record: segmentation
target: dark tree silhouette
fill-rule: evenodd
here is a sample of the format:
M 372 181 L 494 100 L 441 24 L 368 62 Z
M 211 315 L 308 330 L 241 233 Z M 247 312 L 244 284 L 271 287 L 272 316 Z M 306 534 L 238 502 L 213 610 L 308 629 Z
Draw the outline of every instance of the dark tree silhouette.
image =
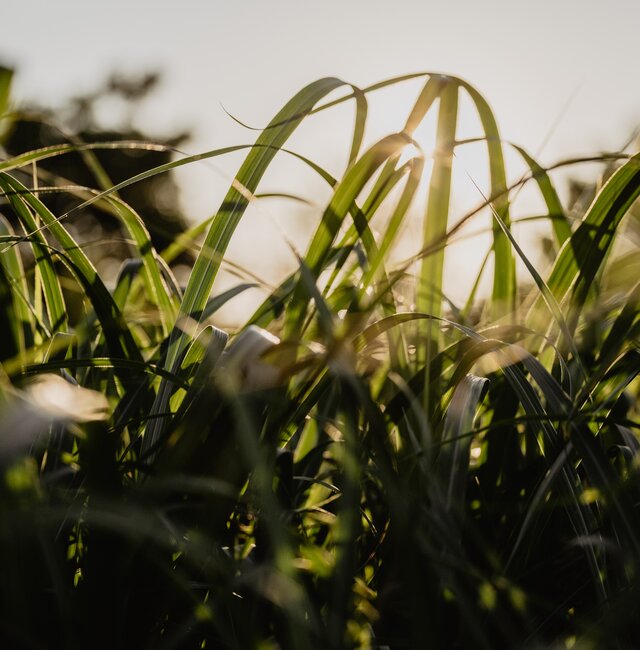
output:
M 34 106 L 24 107 L 17 113 L 3 144 L 8 155 L 15 155 L 38 148 L 72 141 L 92 143 L 130 140 L 151 142 L 176 148 L 191 135 L 187 130 L 177 131 L 161 139 L 134 127 L 134 118 L 141 102 L 157 87 L 160 77 L 156 72 L 135 76 L 113 75 L 96 91 L 73 98 L 55 112 Z M 179 206 L 179 189 L 171 174 L 165 173 L 131 185 L 120 192 L 121 198 L 133 207 L 144 220 L 156 249 L 161 250 L 187 227 Z M 172 156 L 171 150 L 161 151 L 116 149 L 93 152 L 108 177 L 114 184 L 130 178 L 153 167 L 169 162 Z M 40 184 L 55 185 L 71 184 L 101 189 L 99 182 L 81 154 L 75 152 L 38 162 Z M 120 230 L 118 221 L 104 212 L 92 206 L 71 216 L 66 222 L 82 244 L 96 238 L 110 239 L 118 237 Z M 56 216 L 64 214 L 79 203 L 79 199 L 68 192 L 43 193 L 41 197 Z M 100 121 L 99 108 L 104 101 L 119 104 L 124 118 L 117 129 L 107 127 Z M 126 245 L 115 242 L 108 246 L 108 257 L 123 258 L 128 256 Z M 30 184 L 29 169 L 24 169 L 25 180 Z M 97 256 L 105 254 L 96 251 Z

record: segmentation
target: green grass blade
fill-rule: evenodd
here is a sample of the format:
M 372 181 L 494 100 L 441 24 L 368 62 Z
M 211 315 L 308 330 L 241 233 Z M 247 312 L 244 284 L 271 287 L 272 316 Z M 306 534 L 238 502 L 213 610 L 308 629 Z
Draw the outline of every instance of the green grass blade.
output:
M 142 261 L 138 259 L 127 259 L 122 264 L 117 276 L 116 283 L 113 293 L 113 299 L 121 313 L 124 309 L 133 285 L 134 279 L 139 272 L 142 266 Z
M 53 333 L 68 330 L 68 324 L 65 303 L 58 277 L 49 249 L 48 244 L 41 233 L 37 232 L 30 241 L 34 254 L 36 267 L 40 274 L 40 285 L 43 289 L 47 311 L 49 330 Z M 17 194 L 10 182 L 6 182 L 9 177 L 2 174 L 0 178 L 0 189 L 6 192 L 10 203 L 26 232 L 38 231 L 38 224 L 35 219 L 28 204 L 27 194 Z M 37 283 L 34 292 L 40 291 Z M 37 301 L 37 296 L 33 299 Z
M 586 378 L 586 372 L 582 365 L 576 345 L 562 312 L 553 294 L 533 265 L 527 257 L 498 213 L 494 211 L 493 215 L 495 220 L 530 273 L 542 297 L 563 335 L 566 347 L 570 350 L 577 365 L 583 377 Z
M 599 352 L 598 362 L 600 366 L 606 365 L 618 355 L 622 347 L 629 342 L 628 335 L 634 323 L 638 318 L 640 311 L 640 283 L 638 281 L 625 297 L 622 309 L 616 318 L 606 338 L 603 342 Z
M 35 325 L 32 313 L 29 307 L 29 293 L 21 256 L 17 247 L 12 247 L 0 254 L 0 260 L 11 296 L 12 305 L 10 311 L 12 315 L 10 327 L 13 331 L 13 335 L 16 347 L 16 353 L 24 354 L 27 348 L 33 345 Z M 10 225 L 2 215 L 0 215 L 0 237 L 14 237 L 14 232 Z M 0 246 L 4 245 L 0 241 Z
M 323 97 L 343 84 L 340 80 L 329 78 L 311 84 L 297 94 L 273 119 L 271 123 L 283 123 L 277 128 L 267 128 L 258 138 L 255 145 L 249 152 L 236 177 L 236 181 L 227 194 L 220 210 L 215 216 L 189 279 L 179 314 L 198 319 L 207 300 L 222 259 L 232 235 L 248 204 L 247 192 L 253 193 L 276 153 L 280 149 L 302 120 L 300 113 L 307 113 Z M 168 364 L 174 363 L 179 353 L 180 345 L 173 344 L 168 356 Z
M 0 143 L 2 143 L 6 137 L 11 127 L 12 122 L 12 118 L 7 115 L 9 111 L 10 101 L 10 97 L 13 74 L 12 70 L 3 66 L 0 66 Z
M 336 189 L 331 201 L 324 214 L 322 220 L 311 241 L 304 262 L 316 279 L 324 268 L 331 251 L 331 247 L 340 229 L 362 189 L 380 166 L 411 142 L 407 135 L 395 134 L 386 137 L 371 148 L 347 172 L 343 180 Z M 288 311 L 285 326 L 285 337 L 300 331 L 304 317 L 308 297 L 304 283 L 299 282 L 294 293 L 293 303 Z M 367 223 L 358 229 L 362 232 Z
M 184 317 L 200 322 L 201 318 L 227 246 L 249 203 L 249 195 L 254 193 L 261 179 L 277 152 L 282 147 L 304 118 L 323 97 L 344 84 L 339 79 L 327 78 L 310 84 L 293 97 L 273 119 L 271 124 L 279 126 L 268 127 L 257 139 L 255 146 L 251 148 L 210 227 L 189 279 L 179 311 L 178 322 Z M 174 328 L 171 336 L 165 367 L 171 371 L 179 363 L 190 337 L 179 329 Z M 155 445 L 165 424 L 163 420 L 157 420 L 149 428 L 142 445 L 146 449 Z M 170 390 L 166 384 L 161 384 L 153 412 L 164 412 Z
M 574 320 L 584 304 L 591 286 L 612 243 L 619 224 L 629 208 L 640 194 L 640 154 L 633 157 L 614 173 L 596 197 L 588 210 L 583 222 L 565 243 L 556 260 L 547 283 L 557 302 L 562 303 L 571 291 L 571 306 Z M 532 307 L 529 313 L 529 317 L 535 316 L 540 305 L 541 297 Z
M 424 166 L 424 160 L 420 155 L 412 158 L 396 170 L 395 164 L 399 158 L 397 154 L 390 157 L 383 167 L 370 194 L 364 202 L 362 210 L 354 203 L 351 213 L 354 221 L 334 250 L 340 251 L 322 294 L 329 295 L 342 272 L 345 264 L 361 240 L 364 252 L 346 273 L 346 277 L 353 277 L 359 288 L 359 301 L 352 301 L 352 307 L 359 310 L 364 307 L 355 303 L 364 302 L 366 293 L 374 281 L 381 279 L 388 285 L 384 261 L 394 242 L 417 190 Z M 368 224 L 389 194 L 406 175 L 408 178 L 394 209 L 384 228 L 384 233 L 379 245 L 375 240 Z M 390 312 L 395 309 L 392 292 L 388 292 L 384 307 Z M 345 289 L 343 281 L 334 291 L 334 297 Z
M 189 347 L 186 353 L 180 369 L 179 376 L 188 387 L 174 393 L 170 399 L 171 411 L 176 413 L 176 420 L 179 421 L 184 417 L 187 410 L 194 402 L 202 391 L 204 386 L 212 381 L 212 373 L 222 354 L 228 340 L 228 334 L 222 330 L 208 325 L 202 330 Z M 190 439 L 191 444 L 196 444 L 201 435 L 200 430 L 191 432 L 183 430 L 179 436 L 172 436 L 172 448 L 179 442 L 183 450 L 190 447 L 190 443 L 182 438 Z
M 213 215 L 192 227 L 187 231 L 178 235 L 175 240 L 161 253 L 162 258 L 169 263 L 175 259 L 181 253 L 194 247 L 195 243 L 200 236 L 207 232 L 217 215 Z M 337 180 L 323 168 L 312 161 L 308 158 L 285 148 L 280 148 L 280 152 L 284 154 L 292 156 L 311 168 L 314 171 L 333 188 L 337 184 Z M 258 198 L 259 194 L 254 194 L 254 198 Z M 275 152 L 279 151 L 275 148 Z
M 521 156 L 530 169 L 532 177 L 536 182 L 547 208 L 558 248 L 560 248 L 571 235 L 571 229 L 560 200 L 553 184 L 546 170 L 541 166 L 521 147 L 512 145 Z
M 136 150 L 164 152 L 172 149 L 164 145 L 135 141 L 115 141 L 113 142 L 89 143 L 69 143 L 49 146 L 36 149 L 14 156 L 4 161 L 0 161 L 0 172 L 8 172 L 44 160 L 70 153 L 78 153 L 82 155 L 86 151 L 107 150 Z M 107 179 L 103 179 L 105 184 Z
M 174 323 L 177 310 L 177 301 L 172 299 L 172 295 L 166 285 L 162 275 L 157 254 L 152 244 L 150 236 L 142 220 L 133 209 L 121 200 L 110 196 L 109 201 L 129 232 L 135 242 L 143 264 L 142 274 L 147 294 L 158 307 L 163 334 L 167 336 Z
M 444 86 L 440 96 L 440 101 L 433 166 L 428 193 L 428 199 L 424 223 L 423 247 L 426 249 L 442 241 L 446 234 L 448 221 L 451 189 L 451 178 L 458 110 L 458 84 L 451 82 Z M 440 316 L 444 260 L 444 248 L 440 248 L 433 253 L 425 257 L 422 262 L 418 282 L 416 303 L 418 311 Z M 420 361 L 427 358 L 426 348 L 420 346 Z M 430 332 L 425 332 L 426 336 L 431 337 Z
M 384 233 L 378 247 L 377 254 L 371 258 L 362 281 L 362 288 L 366 290 L 373 281 L 382 273 L 384 274 L 384 263 L 399 233 L 401 226 L 417 192 L 424 169 L 424 160 L 421 156 L 410 159 L 398 172 L 400 177 L 407 176 L 405 186 L 390 218 L 385 228 Z
M 180 388 L 189 389 L 189 384 L 181 379 L 178 375 L 168 372 L 160 365 L 148 362 L 130 359 L 121 359 L 113 357 L 96 357 L 87 358 L 72 358 L 27 365 L 24 369 L 24 375 L 48 373 L 63 369 L 92 368 L 126 370 L 141 374 L 147 374 L 160 377 L 170 381 Z
M 485 133 L 489 162 L 491 185 L 490 197 L 494 208 L 506 225 L 510 227 L 509 206 L 504 159 L 500 134 L 493 114 L 486 100 L 471 86 L 465 82 L 461 82 L 462 87 L 468 92 L 475 105 Z M 496 222 L 494 223 L 493 238 L 494 264 L 494 276 L 491 308 L 494 319 L 510 313 L 515 309 L 516 289 L 516 281 L 515 260 L 512 253 L 510 243 Z
M 359 88 L 352 86 L 354 93 L 354 97 L 356 105 L 355 109 L 356 111 L 351 147 L 348 161 L 350 165 L 354 163 L 358 156 L 364 138 L 366 123 L 368 112 L 368 104 L 366 96 Z
M 442 309 L 445 239 L 448 225 L 452 175 L 452 170 L 458 114 L 459 87 L 456 81 L 446 80 L 440 98 L 436 136 L 436 146 L 433 157 L 433 167 L 429 184 L 427 203 L 423 226 L 423 250 L 431 251 L 422 258 L 417 281 L 416 307 L 419 312 L 429 313 L 439 318 Z M 418 322 L 419 342 L 416 353 L 416 361 L 419 366 L 427 366 L 437 354 L 441 343 L 439 330 L 434 327 L 434 320 Z M 422 396 L 425 411 L 429 412 L 431 397 L 428 390 Z
M 34 211 L 59 242 L 66 253 L 74 274 L 87 293 L 102 325 L 104 335 L 111 352 L 115 357 L 141 360 L 140 352 L 110 293 L 105 286 L 92 263 L 68 232 L 40 200 L 18 181 L 5 173 L 0 173 L 0 187 L 9 194 L 16 194 Z
M 452 509 L 458 513 L 463 513 L 466 502 L 465 494 L 469 467 L 471 445 L 472 439 L 468 434 L 472 431 L 476 413 L 487 387 L 488 379 L 467 375 L 456 387 L 447 411 L 442 438 L 443 445 L 437 460 L 437 470 L 446 510 Z

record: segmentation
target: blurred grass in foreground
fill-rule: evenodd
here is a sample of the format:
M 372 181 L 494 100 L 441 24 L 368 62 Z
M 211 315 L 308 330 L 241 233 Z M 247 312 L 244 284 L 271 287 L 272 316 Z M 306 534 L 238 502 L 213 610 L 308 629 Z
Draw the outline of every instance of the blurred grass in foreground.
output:
M 306 86 L 283 107 L 252 145 L 226 148 L 162 164 L 114 185 L 62 188 L 82 202 L 65 213 L 54 215 L 18 174 L 52 157 L 104 149 L 154 147 L 139 143 L 62 143 L 0 161 L 1 208 L 21 229 L 0 221 L 1 421 L 0 636 L 8 648 L 464 648 L 531 647 L 634 648 L 638 641 L 640 530 L 638 512 L 638 346 L 640 285 L 624 269 L 637 267 L 635 244 L 612 253 L 618 235 L 638 218 L 632 207 L 640 192 L 640 157 L 623 153 L 592 157 L 608 163 L 608 179 L 583 214 L 567 213 L 548 174 L 527 152 L 515 147 L 531 173 L 509 188 L 499 131 L 488 104 L 474 88 L 456 77 L 425 74 L 397 78 L 363 90 L 329 77 Z M 215 280 L 231 238 L 275 156 L 296 156 L 331 185 L 332 195 L 295 273 L 282 281 L 233 339 L 210 323 L 218 308 L 253 284 L 247 283 L 217 294 Z M 460 226 L 450 224 L 451 168 L 455 163 L 458 99 L 469 96 L 479 115 L 490 177 L 493 277 L 490 298 L 453 305 L 443 297 L 443 266 L 449 242 Z M 245 149 L 246 158 L 216 215 L 157 251 L 141 218 L 123 199 L 121 190 L 185 164 Z M 348 166 L 340 178 L 285 148 L 288 139 L 308 115 L 346 101 L 355 103 L 355 119 Z M 111 291 L 65 225 L 68 217 L 92 205 L 117 218 L 130 242 L 131 254 Z M 544 202 L 552 234 L 550 270 L 533 267 L 511 232 L 510 199 L 523 184 L 535 184 Z M 361 151 L 370 91 L 420 77 L 425 83 L 415 105 L 407 107 L 406 127 Z M 403 265 L 389 265 L 389 254 L 417 192 L 425 165 L 432 158 L 421 253 Z M 436 151 L 424 153 L 411 137 L 422 121 L 437 112 Z M 184 290 L 172 276 L 171 264 L 185 249 L 199 252 Z M 0 110 L 6 112 L 10 75 L 0 76 Z M 388 216 L 378 236 L 370 223 L 379 212 Z M 516 258 L 523 261 L 527 276 L 516 278 Z

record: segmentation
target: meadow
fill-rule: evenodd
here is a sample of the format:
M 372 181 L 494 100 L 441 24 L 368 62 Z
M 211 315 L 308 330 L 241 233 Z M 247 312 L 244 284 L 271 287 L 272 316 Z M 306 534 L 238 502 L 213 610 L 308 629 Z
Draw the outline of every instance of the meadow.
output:
M 251 144 L 183 156 L 113 184 L 99 162 L 103 151 L 160 149 L 154 143 L 69 141 L 0 160 L 0 405 L 0 636 L 6 648 L 290 648 L 636 648 L 640 642 L 638 573 L 640 563 L 639 460 L 640 285 L 638 279 L 640 157 L 624 151 L 562 161 L 553 168 L 568 168 L 586 161 L 602 163 L 603 180 L 586 199 L 563 205 L 549 170 L 520 147 L 503 141 L 489 104 L 474 87 L 457 77 L 426 73 L 389 80 L 363 90 L 330 77 L 311 83 L 289 100 Z M 215 283 L 234 233 L 250 204 L 260 200 L 260 182 L 276 157 L 292 157 L 319 176 L 332 192 L 296 269 L 275 288 L 237 332 L 215 327 L 217 310 L 257 283 L 248 279 L 220 292 Z M 127 187 L 186 165 L 240 151 L 246 156 L 216 214 L 157 250 L 141 215 L 121 197 Z M 348 102 L 355 112 L 347 167 L 339 177 L 286 146 L 290 137 L 312 115 Z M 490 188 L 474 211 L 451 223 L 452 169 L 464 141 L 455 140 L 462 96 L 473 105 L 483 132 L 472 140 L 484 147 Z M 491 244 L 466 300 L 450 300 L 444 290 L 445 258 L 461 227 L 482 211 L 491 212 Z M 67 223 L 89 207 L 117 220 L 130 254 L 113 282 L 102 275 Z M 416 101 L 406 107 L 404 129 L 362 147 L 371 93 L 414 79 L 423 84 Z M 534 264 L 512 231 L 511 204 L 524 186 L 537 191 L 545 210 L 524 218 L 548 225 L 548 265 Z M 390 256 L 419 192 L 427 190 L 420 252 L 402 263 Z M 89 188 L 38 174 L 44 160 L 80 154 L 95 183 Z M 436 115 L 435 149 L 426 152 L 412 136 L 423 121 Z M 185 287 L 173 276 L 174 263 L 186 251 L 195 257 Z M 74 206 L 58 215 L 47 208 L 46 194 L 69 194 Z M 505 150 L 518 155 L 527 172 L 509 185 Z M 0 113 L 8 124 L 10 75 L 0 76 Z M 287 187 L 287 197 L 304 195 L 304 188 Z M 483 275 L 490 289 L 479 291 Z

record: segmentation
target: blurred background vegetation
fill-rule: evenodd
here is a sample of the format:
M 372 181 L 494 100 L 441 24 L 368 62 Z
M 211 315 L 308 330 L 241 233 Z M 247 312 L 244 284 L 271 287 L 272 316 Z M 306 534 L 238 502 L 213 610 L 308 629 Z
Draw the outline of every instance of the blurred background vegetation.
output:
M 7 119 L 2 138 L 6 156 L 14 156 L 37 149 L 65 143 L 81 144 L 131 141 L 161 145 L 155 148 L 79 151 L 45 160 L 38 164 L 39 184 L 47 183 L 40 193 L 43 201 L 56 215 L 63 215 L 82 203 L 84 197 L 74 195 L 68 187 L 103 189 L 170 161 L 176 148 L 189 139 L 191 131 L 184 129 L 159 138 L 134 126 L 136 114 L 140 103 L 152 96 L 160 81 L 160 73 L 130 74 L 114 73 L 93 91 L 72 98 L 54 111 L 35 105 L 23 105 Z M 142 216 L 154 246 L 159 250 L 165 249 L 188 225 L 180 204 L 180 188 L 170 172 L 142 180 L 123 189 L 120 197 Z M 101 272 L 114 279 L 121 262 L 129 256 L 130 246 L 123 240 L 119 221 L 112 215 L 93 204 L 66 219 L 66 225 L 86 250 Z M 18 175 L 27 185 L 33 181 L 27 168 Z M 111 111 L 110 125 L 106 126 L 101 118 L 105 111 Z M 186 263 L 192 261 L 191 253 L 185 252 L 179 261 Z M 4 75 L 13 75 L 12 69 L 4 68 Z M 67 188 L 61 192 L 53 188 Z

